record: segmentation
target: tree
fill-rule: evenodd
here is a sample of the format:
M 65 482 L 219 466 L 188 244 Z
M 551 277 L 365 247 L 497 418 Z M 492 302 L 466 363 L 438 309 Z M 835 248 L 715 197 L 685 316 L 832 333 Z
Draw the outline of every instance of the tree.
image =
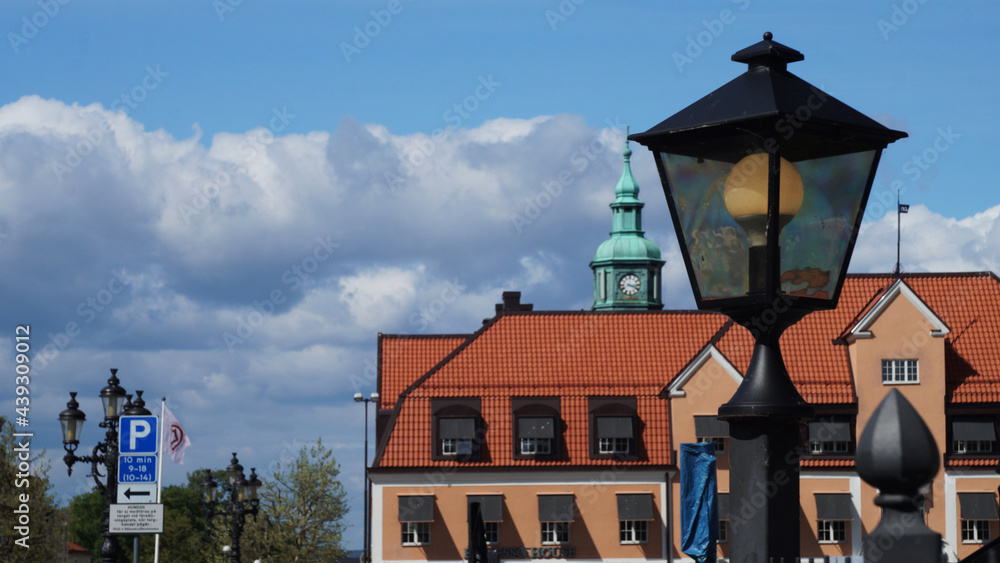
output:
M 15 437 L 15 427 L 6 417 L 0 415 L 0 492 L 0 552 L 5 562 L 17 563 L 24 562 L 52 561 L 67 549 L 66 523 L 59 515 L 48 478 L 49 464 L 44 458 L 44 451 L 33 455 L 29 437 Z
M 271 477 L 263 477 L 259 514 L 256 518 L 248 516 L 246 530 L 241 543 L 244 559 L 252 558 L 285 563 L 306 563 L 335 561 L 346 553 L 341 544 L 347 511 L 346 492 L 338 479 L 339 467 L 331 451 L 318 440 L 315 445 L 302 447 L 295 458 L 289 461 L 278 461 Z

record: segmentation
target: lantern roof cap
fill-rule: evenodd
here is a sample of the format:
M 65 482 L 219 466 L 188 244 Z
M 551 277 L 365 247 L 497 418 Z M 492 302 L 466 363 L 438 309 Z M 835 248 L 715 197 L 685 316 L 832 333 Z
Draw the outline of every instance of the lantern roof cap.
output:
M 746 63 L 752 66 L 761 65 L 773 68 L 785 69 L 788 63 L 796 62 L 804 60 L 804 54 L 792 48 L 772 40 L 773 36 L 770 32 L 765 32 L 761 42 L 745 48 L 732 55 L 731 60 Z
M 664 151 L 735 162 L 747 153 L 748 143 L 759 144 L 762 152 L 769 143 L 780 148 L 782 156 L 792 161 L 884 148 L 890 143 L 907 136 L 904 132 L 892 130 L 789 72 L 786 64 L 805 59 L 801 52 L 771 40 L 770 34 L 765 34 L 765 40 L 733 54 L 732 60 L 750 65 L 746 72 L 646 131 L 628 137 L 655 151 Z

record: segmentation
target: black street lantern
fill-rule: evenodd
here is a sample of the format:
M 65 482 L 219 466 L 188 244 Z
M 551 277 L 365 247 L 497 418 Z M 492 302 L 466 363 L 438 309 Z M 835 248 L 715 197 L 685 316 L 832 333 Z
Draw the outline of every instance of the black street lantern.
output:
M 733 398 L 719 409 L 719 417 L 729 421 L 732 440 L 730 494 L 737 507 L 759 490 L 779 489 L 761 508 L 751 504 L 752 515 L 744 526 L 732 525 L 731 549 L 735 560 L 799 557 L 798 524 L 798 423 L 815 412 L 791 384 L 777 343 L 782 333 L 809 312 L 836 307 L 882 149 L 907 134 L 887 128 L 787 71 L 787 64 L 804 59 L 802 53 L 774 41 L 768 32 L 763 41 L 735 53 L 731 60 L 749 65 L 745 73 L 649 130 L 629 137 L 650 149 L 654 155 L 698 308 L 724 313 L 754 333 L 756 344 L 748 372 Z
M 119 418 L 127 396 L 116 375 L 118 369 L 111 369 L 111 376 L 108 380 L 108 384 L 100 392 L 105 419 L 98 425 L 106 430 L 105 439 L 93 448 L 92 455 L 79 457 L 75 453 L 79 445 L 79 439 L 86 416 L 79 408 L 79 404 L 76 400 L 77 392 L 70 392 L 71 398 L 67 403 L 67 408 L 58 415 L 62 430 L 64 448 L 67 453 L 64 458 L 69 476 L 75 463 L 88 463 L 91 467 L 90 474 L 99 490 L 105 495 L 105 507 L 103 523 L 103 533 L 104 539 L 100 551 L 103 562 L 117 562 L 122 554 L 116 537 L 109 532 L 110 505 L 117 502 L 118 437 Z M 138 408 L 147 415 L 149 411 L 142 408 L 144 403 L 141 398 L 142 391 L 138 391 Z M 101 482 L 100 477 L 106 477 L 106 483 Z
M 229 485 L 221 485 L 223 493 L 229 493 L 223 505 L 217 509 L 218 505 L 223 502 L 219 491 L 220 485 L 212 479 L 210 470 L 205 471 L 206 476 L 203 485 L 206 514 L 210 519 L 214 516 L 222 516 L 231 542 L 227 552 L 231 563 L 239 563 L 241 559 L 240 541 L 245 523 L 245 518 L 248 514 L 256 517 L 259 511 L 259 490 L 263 484 L 256 475 L 255 468 L 251 468 L 251 474 L 248 480 L 244 473 L 243 467 L 239 462 L 234 451 L 233 457 L 226 469 Z

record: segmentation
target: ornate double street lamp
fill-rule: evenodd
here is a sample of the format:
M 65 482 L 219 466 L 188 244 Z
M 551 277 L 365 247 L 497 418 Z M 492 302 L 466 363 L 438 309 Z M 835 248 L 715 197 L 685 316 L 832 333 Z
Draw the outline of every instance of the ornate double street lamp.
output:
M 628 137 L 652 150 L 657 166 L 698 308 L 723 313 L 752 332 L 756 343 L 747 373 L 734 396 L 719 409 L 719 418 L 728 421 L 731 435 L 730 508 L 740 515 L 739 525 L 731 525 L 730 543 L 733 562 L 799 557 L 799 423 L 815 414 L 789 379 L 779 348 L 781 334 L 810 312 L 836 307 L 882 149 L 907 134 L 887 128 L 787 71 L 787 65 L 804 59 L 802 53 L 774 41 L 768 32 L 762 41 L 735 53 L 731 60 L 749 65 L 745 73 L 645 132 Z
M 370 510 L 370 483 L 368 477 L 368 406 L 369 402 L 378 403 L 380 397 L 377 392 L 371 393 L 370 398 L 364 398 L 361 392 L 353 394 L 355 402 L 364 402 L 365 406 L 365 426 L 364 449 L 364 528 L 363 533 L 364 551 L 361 557 L 361 563 L 367 563 L 371 561 L 371 525 L 369 516 Z
M 118 432 L 119 418 L 122 414 L 131 415 L 150 415 L 149 411 L 144 408 L 144 402 L 141 397 L 142 391 L 137 391 L 137 401 L 133 404 L 116 375 L 118 369 L 111 369 L 111 375 L 106 386 L 100 392 L 104 417 L 99 427 L 106 429 L 105 440 L 94 447 L 91 456 L 77 456 L 75 452 L 79 444 L 79 439 L 86 416 L 79 408 L 79 404 L 76 399 L 77 392 L 70 392 L 71 398 L 65 410 L 60 413 L 59 418 L 62 427 L 63 443 L 66 454 L 64 458 L 69 476 L 75 463 L 90 463 L 91 473 L 98 489 L 104 493 L 106 499 L 103 523 L 103 542 L 99 553 L 103 562 L 118 562 L 121 552 L 116 536 L 109 533 L 110 515 L 110 506 L 117 502 L 118 455 L 119 457 Z M 100 466 L 104 467 L 105 475 L 101 474 Z M 106 484 L 99 479 L 106 476 Z
M 230 464 L 226 469 L 228 482 L 220 487 L 227 493 L 228 497 L 220 509 L 215 508 L 223 502 L 222 495 L 218 494 L 219 485 L 212 479 L 210 470 L 206 470 L 206 476 L 203 486 L 205 495 L 204 500 L 207 517 L 222 516 L 230 539 L 229 554 L 231 563 L 240 563 L 240 542 L 246 515 L 251 513 L 256 519 L 259 509 L 259 491 L 262 484 L 255 472 L 255 468 L 251 468 L 250 479 L 246 478 L 242 467 L 237 458 L 235 451 Z

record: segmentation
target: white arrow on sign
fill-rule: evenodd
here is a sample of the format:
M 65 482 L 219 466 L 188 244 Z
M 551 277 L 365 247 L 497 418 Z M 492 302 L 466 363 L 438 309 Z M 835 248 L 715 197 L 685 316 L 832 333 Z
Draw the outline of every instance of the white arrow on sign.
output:
M 117 502 L 120 504 L 157 503 L 156 495 L 157 483 L 118 483 L 117 496 Z

